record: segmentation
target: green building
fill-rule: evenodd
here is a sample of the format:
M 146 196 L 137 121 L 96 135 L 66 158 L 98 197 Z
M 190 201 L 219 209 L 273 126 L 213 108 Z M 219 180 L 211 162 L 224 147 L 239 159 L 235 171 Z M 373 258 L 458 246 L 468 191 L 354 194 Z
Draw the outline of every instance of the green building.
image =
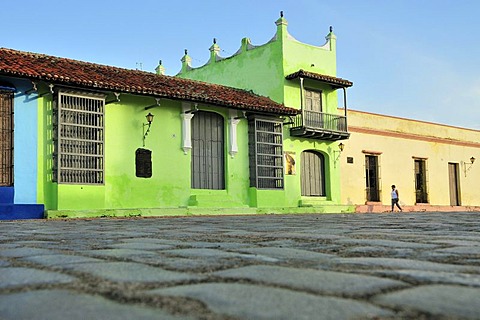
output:
M 277 29 L 272 39 L 265 44 L 258 46 L 252 45 L 248 38 L 242 39 L 240 48 L 233 56 L 225 58 L 219 55 L 220 48 L 215 39 L 210 49 L 210 59 L 205 65 L 193 69 L 190 63 L 191 59 L 186 53 L 182 60 L 182 68 L 178 77 L 198 80 L 235 87 L 268 97 L 277 102 L 300 110 L 298 115 L 268 120 L 282 126 L 284 162 L 285 167 L 282 188 L 265 190 L 251 182 L 250 205 L 259 207 L 276 205 L 289 208 L 296 207 L 309 207 L 322 212 L 350 210 L 353 208 L 340 207 L 340 176 L 338 161 L 343 144 L 339 140 L 348 139 L 349 135 L 347 128 L 346 105 L 342 106 L 345 113 L 339 114 L 337 90 L 342 88 L 343 101 L 346 102 L 346 88 L 352 86 L 352 82 L 336 77 L 336 38 L 331 27 L 323 46 L 314 46 L 302 43 L 293 38 L 287 31 L 287 20 L 282 16 L 275 22 Z M 257 165 L 268 165 L 262 162 L 263 152 L 252 147 L 250 151 L 250 168 L 254 167 L 252 158 L 256 157 Z M 249 132 L 251 138 L 255 135 L 253 122 Z M 253 115 L 248 121 L 255 121 Z M 255 150 L 260 153 L 255 155 Z M 256 174 L 251 172 L 251 177 Z
M 195 69 L 190 67 L 188 54 L 184 56 L 182 71 L 177 77 L 163 75 L 161 64 L 157 69 L 157 74 L 102 65 L 46 55 L 0 48 L 0 118 L 2 138 L 0 164 L 0 219 L 36 217 L 43 212 L 47 218 L 122 216 L 147 216 L 201 214 L 312 213 L 352 211 L 352 207 L 340 205 L 339 170 L 339 140 L 348 138 L 346 116 L 337 112 L 337 90 L 352 86 L 351 82 L 335 77 L 335 36 L 330 31 L 325 46 L 318 47 L 301 44 L 288 35 L 286 21 L 282 16 L 277 22 L 277 32 L 272 40 L 263 46 L 254 47 L 245 38 L 238 53 L 226 60 L 218 56 L 219 47 L 214 43 L 210 60 L 205 66 Z

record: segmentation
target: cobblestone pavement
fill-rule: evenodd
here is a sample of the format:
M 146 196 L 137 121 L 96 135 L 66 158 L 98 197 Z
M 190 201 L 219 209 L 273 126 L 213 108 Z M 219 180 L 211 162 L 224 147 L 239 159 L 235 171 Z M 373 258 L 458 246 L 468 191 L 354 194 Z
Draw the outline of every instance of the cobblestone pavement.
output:
M 478 213 L 396 213 L 391 214 L 282 215 L 163 218 L 9 221 L 0 222 L 0 319 L 480 319 L 480 230 Z

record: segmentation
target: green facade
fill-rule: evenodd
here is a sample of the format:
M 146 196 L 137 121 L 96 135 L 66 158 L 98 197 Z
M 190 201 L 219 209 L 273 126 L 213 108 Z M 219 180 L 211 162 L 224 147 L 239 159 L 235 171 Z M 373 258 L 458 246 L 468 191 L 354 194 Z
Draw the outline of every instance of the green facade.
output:
M 303 70 L 333 77 L 336 77 L 336 37 L 331 30 L 326 37 L 326 43 L 322 46 L 314 46 L 302 43 L 293 38 L 287 31 L 287 20 L 282 17 L 276 21 L 277 29 L 276 34 L 268 43 L 258 46 L 253 46 L 248 38 L 242 39 L 240 49 L 231 57 L 223 58 L 218 55 L 220 48 L 215 42 L 210 48 L 211 54 L 209 61 L 203 66 L 194 69 L 189 65 L 190 57 L 186 54 L 182 59 L 182 69 L 177 76 L 185 78 L 220 84 L 252 91 L 257 94 L 266 96 L 289 107 L 301 109 L 302 103 L 302 91 L 299 79 L 287 80 L 286 76 L 298 71 Z M 284 127 L 284 152 L 293 152 L 296 156 L 297 168 L 297 175 L 285 175 L 285 189 L 280 195 L 258 194 L 258 203 L 267 206 L 280 201 L 287 207 L 294 207 L 298 206 L 323 208 L 327 210 L 352 210 L 334 206 L 340 204 L 340 166 L 338 162 L 338 141 L 294 137 L 290 136 L 289 126 L 287 123 Z M 325 184 L 326 194 L 322 197 L 301 197 L 301 169 L 300 156 L 303 151 L 313 151 L 321 153 L 325 160 Z M 323 112 L 334 114 L 338 114 L 338 100 L 336 90 L 330 84 L 310 79 L 304 79 L 303 87 L 310 89 L 321 91 Z M 287 117 L 285 124 L 289 121 Z
M 248 214 L 352 212 L 353 208 L 340 204 L 339 166 L 336 162 L 338 141 L 292 137 L 289 130 L 289 118 L 271 114 L 259 115 L 283 123 L 283 151 L 296 155 L 296 173 L 283 175 L 284 187 L 279 189 L 264 189 L 251 186 L 250 177 L 251 158 L 249 154 L 249 119 L 256 116 L 254 111 L 246 113 L 225 107 L 164 98 L 158 101 L 153 96 L 122 93 L 118 100 L 113 92 L 104 92 L 106 101 L 104 120 L 104 183 L 99 185 L 57 183 L 53 177 L 55 157 L 55 94 L 38 97 L 38 162 L 37 203 L 45 203 L 46 217 L 53 218 L 118 216 L 149 216 L 203 214 Z M 286 20 L 282 18 L 277 21 L 277 33 L 271 41 L 264 45 L 256 47 L 251 45 L 248 39 L 244 39 L 239 53 L 225 60 L 218 56 L 218 46 L 214 43 L 210 61 L 202 68 L 192 69 L 189 64 L 189 57 L 185 54 L 182 72 L 177 76 L 250 90 L 259 95 L 266 96 L 289 107 L 301 109 L 300 79 L 286 80 L 285 76 L 301 69 L 335 77 L 335 36 L 330 32 L 325 46 L 317 47 L 303 44 L 295 40 L 288 34 Z M 221 115 L 224 123 L 224 176 L 225 186 L 224 190 L 192 189 L 192 151 L 185 142 L 186 117 L 195 117 L 195 111 L 206 111 Z M 301 196 L 301 154 L 305 151 L 314 151 L 322 154 L 325 161 L 325 196 Z M 325 112 L 337 113 L 337 96 L 335 90 L 326 83 L 306 79 L 303 86 L 322 91 Z M 135 173 L 135 152 L 139 147 L 152 151 L 152 176 L 148 178 L 137 177 Z M 155 115 L 147 136 L 144 136 L 146 120 L 145 116 L 149 112 Z M 85 92 L 80 88 L 71 88 L 73 92 Z

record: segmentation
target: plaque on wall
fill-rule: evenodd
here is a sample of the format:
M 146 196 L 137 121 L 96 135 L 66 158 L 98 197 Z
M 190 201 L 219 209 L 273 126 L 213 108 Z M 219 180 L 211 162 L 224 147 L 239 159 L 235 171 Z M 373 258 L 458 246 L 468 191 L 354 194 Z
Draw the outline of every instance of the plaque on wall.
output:
M 140 148 L 138 148 L 135 153 L 136 176 L 136 177 L 147 178 L 151 178 L 152 174 L 151 150 Z

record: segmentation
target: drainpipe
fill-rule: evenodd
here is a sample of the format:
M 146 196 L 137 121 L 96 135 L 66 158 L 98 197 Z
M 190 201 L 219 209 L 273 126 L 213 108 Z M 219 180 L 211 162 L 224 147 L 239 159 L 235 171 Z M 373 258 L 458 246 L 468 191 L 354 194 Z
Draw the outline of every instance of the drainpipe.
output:
M 345 122 L 345 131 L 348 132 L 347 127 L 347 103 L 346 88 L 344 87 L 342 87 L 344 96 L 344 106 Z
M 304 92 L 304 84 L 303 86 L 304 81 L 303 77 L 300 77 L 300 87 L 301 91 L 300 94 L 301 100 L 301 104 L 302 126 L 304 123 L 304 96 L 303 98 Z

